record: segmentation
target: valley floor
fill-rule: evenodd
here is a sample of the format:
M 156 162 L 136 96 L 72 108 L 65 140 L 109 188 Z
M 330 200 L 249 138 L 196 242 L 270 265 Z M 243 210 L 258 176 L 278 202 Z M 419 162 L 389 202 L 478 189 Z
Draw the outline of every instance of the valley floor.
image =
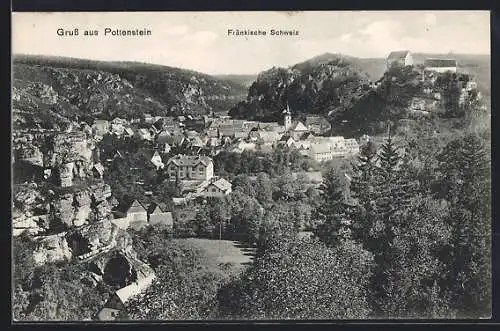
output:
M 200 249 L 204 253 L 206 258 L 205 261 L 207 266 L 211 268 L 218 269 L 220 264 L 229 264 L 231 273 L 237 274 L 243 271 L 246 267 L 252 263 L 255 255 L 255 248 L 251 248 L 237 241 L 209 239 L 191 238 L 184 239 L 172 239 L 175 241 L 183 241 L 188 243 L 196 249 Z

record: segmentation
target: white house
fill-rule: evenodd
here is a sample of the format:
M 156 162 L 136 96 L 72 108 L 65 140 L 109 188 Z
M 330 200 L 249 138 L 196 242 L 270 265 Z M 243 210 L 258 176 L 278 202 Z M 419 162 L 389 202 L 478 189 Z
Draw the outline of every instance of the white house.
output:
M 399 66 L 401 67 L 413 65 L 413 58 L 410 51 L 408 50 L 404 50 L 400 51 L 395 51 L 391 52 L 387 58 L 386 63 L 386 69 L 388 70 L 393 66 Z
M 151 159 L 151 161 L 155 166 L 157 170 L 159 169 L 163 169 L 164 167 L 164 165 L 161 157 L 158 152 L 159 151 L 155 151 Z

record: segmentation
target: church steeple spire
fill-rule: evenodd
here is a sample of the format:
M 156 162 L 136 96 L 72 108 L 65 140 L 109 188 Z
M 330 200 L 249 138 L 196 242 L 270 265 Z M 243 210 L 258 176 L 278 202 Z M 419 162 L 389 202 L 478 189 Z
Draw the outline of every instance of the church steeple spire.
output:
M 285 130 L 288 130 L 291 126 L 292 125 L 291 118 L 291 113 L 288 102 L 287 100 L 287 105 L 285 110 L 283 111 L 284 117 L 284 122 Z

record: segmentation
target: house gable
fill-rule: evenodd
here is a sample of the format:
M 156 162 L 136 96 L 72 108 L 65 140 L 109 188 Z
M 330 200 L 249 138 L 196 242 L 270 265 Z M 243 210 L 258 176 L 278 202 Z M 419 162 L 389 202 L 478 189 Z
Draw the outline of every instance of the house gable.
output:
M 294 131 L 309 131 L 309 129 L 301 122 L 297 122 L 292 129 Z
M 126 212 L 127 214 L 132 213 L 145 213 L 147 212 L 143 205 L 138 201 L 136 200 L 135 199 L 127 209 Z

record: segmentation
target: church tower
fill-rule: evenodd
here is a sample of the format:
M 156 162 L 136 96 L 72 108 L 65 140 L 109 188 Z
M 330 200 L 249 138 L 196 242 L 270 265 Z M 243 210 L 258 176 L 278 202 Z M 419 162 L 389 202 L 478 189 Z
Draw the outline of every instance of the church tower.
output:
M 287 108 L 283 111 L 284 117 L 284 123 L 285 131 L 289 130 L 290 129 L 292 125 L 291 114 L 288 103 L 287 101 Z

